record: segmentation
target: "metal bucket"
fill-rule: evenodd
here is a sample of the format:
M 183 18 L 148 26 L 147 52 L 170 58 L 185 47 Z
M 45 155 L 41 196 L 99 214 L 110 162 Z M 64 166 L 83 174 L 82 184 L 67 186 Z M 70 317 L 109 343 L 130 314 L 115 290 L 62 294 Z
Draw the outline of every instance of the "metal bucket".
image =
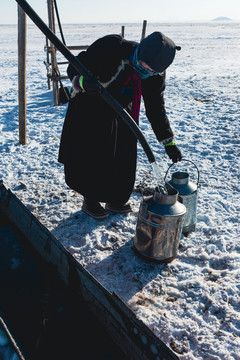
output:
M 178 247 L 183 225 L 184 215 L 186 213 L 186 209 L 184 205 L 177 201 L 178 193 L 175 189 L 167 185 L 168 194 L 159 193 L 158 191 L 155 191 L 154 195 L 143 199 L 140 206 L 134 242 L 134 248 L 139 254 L 149 259 L 155 260 L 159 262 L 171 262 L 177 255 Z
M 183 228 L 182 233 L 186 236 L 191 232 L 195 230 L 196 226 L 197 218 L 197 202 L 199 183 L 199 172 L 198 168 L 192 161 L 188 160 L 181 160 L 183 161 L 187 161 L 192 163 L 196 168 L 198 174 L 197 185 L 190 181 L 189 174 L 186 172 L 176 172 L 172 174 L 172 178 L 167 183 L 178 191 L 179 195 L 178 196 L 178 201 L 184 204 L 186 208 L 186 214 L 184 218 Z M 165 176 L 165 180 L 169 170 L 174 164 L 172 164 L 168 169 Z

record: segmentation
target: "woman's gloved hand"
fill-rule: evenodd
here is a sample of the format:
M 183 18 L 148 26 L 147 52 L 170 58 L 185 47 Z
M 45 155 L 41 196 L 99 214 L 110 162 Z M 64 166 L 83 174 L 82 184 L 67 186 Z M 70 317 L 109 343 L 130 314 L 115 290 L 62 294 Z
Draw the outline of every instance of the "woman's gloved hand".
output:
M 169 157 L 173 162 L 173 163 L 177 163 L 177 162 L 182 160 L 182 155 L 180 150 L 176 144 L 173 138 L 171 141 L 163 143 L 166 152 Z
M 100 84 L 97 81 L 93 80 L 89 80 L 87 79 L 82 75 L 79 74 L 74 77 L 72 82 L 73 88 L 75 92 L 84 92 L 88 95 L 90 95 L 95 96 L 99 94 L 101 90 Z

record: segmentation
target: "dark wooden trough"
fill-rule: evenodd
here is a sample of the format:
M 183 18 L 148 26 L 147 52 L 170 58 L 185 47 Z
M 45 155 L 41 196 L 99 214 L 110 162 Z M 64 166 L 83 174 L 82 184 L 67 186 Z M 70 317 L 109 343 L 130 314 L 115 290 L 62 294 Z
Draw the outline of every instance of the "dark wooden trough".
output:
M 87 270 L 82 267 L 66 249 L 62 246 L 52 233 L 41 224 L 38 220 L 11 191 L 4 186 L 3 181 L 0 184 L 0 210 L 19 230 L 25 237 L 29 243 L 45 261 L 55 267 L 59 276 L 67 286 L 73 287 L 77 297 L 85 302 L 92 313 L 100 322 L 111 337 L 129 359 L 138 360 L 174 360 L 179 359 L 141 320 L 137 319 L 134 313 L 118 296 L 115 292 L 112 293 L 102 286 Z

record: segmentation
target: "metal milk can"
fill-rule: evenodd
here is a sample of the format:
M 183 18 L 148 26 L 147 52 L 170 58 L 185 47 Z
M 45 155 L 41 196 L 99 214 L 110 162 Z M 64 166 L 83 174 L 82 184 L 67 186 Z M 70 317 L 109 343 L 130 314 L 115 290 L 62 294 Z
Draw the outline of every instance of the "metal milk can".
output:
M 192 161 L 188 160 L 181 160 L 183 161 L 187 161 L 192 163 L 196 168 L 198 174 L 197 185 L 190 181 L 188 172 L 176 172 L 172 174 L 172 178 L 167 183 L 177 190 L 179 194 L 178 196 L 178 200 L 185 205 L 186 209 L 186 213 L 184 219 L 183 228 L 182 233 L 186 236 L 191 232 L 195 230 L 197 218 L 197 202 L 199 183 L 199 172 L 198 168 Z M 172 164 L 168 169 L 165 176 L 165 180 L 169 170 L 174 164 Z
M 134 248 L 139 254 L 149 259 L 152 259 L 159 262 L 171 262 L 177 255 L 178 247 L 183 225 L 184 215 L 186 213 L 186 209 L 184 205 L 177 201 L 178 197 L 178 192 L 173 188 L 166 184 L 167 194 L 160 193 L 157 189 L 153 195 L 142 199 L 139 211 L 134 242 Z

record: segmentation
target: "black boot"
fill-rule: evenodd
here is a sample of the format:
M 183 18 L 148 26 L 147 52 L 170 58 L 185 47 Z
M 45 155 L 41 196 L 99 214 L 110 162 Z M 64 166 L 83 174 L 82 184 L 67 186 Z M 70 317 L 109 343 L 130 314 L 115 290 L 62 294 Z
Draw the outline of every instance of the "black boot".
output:
M 107 218 L 108 217 L 108 213 L 100 204 L 100 203 L 91 199 L 84 197 L 84 199 L 82 207 L 82 211 L 83 211 L 92 217 L 98 220 L 102 220 Z
M 126 203 L 127 204 L 115 204 L 107 203 L 105 207 L 105 209 L 110 211 L 114 213 L 126 214 L 130 212 L 132 212 L 132 208 L 131 208 L 130 204 Z

